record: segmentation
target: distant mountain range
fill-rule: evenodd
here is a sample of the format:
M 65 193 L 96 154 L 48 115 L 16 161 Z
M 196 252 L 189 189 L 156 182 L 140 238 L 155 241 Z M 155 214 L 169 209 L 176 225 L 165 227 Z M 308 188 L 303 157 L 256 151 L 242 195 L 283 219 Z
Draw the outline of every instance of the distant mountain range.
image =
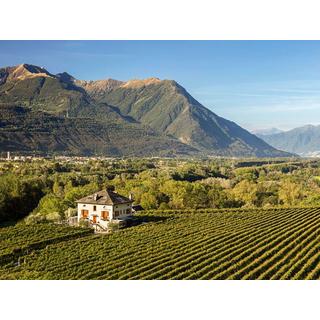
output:
M 259 136 L 268 143 L 276 148 L 280 148 L 281 150 L 285 150 L 289 152 L 296 153 L 303 156 L 320 156 L 320 126 L 307 125 L 305 126 L 296 128 L 289 131 L 268 135 L 261 135 Z
M 277 128 L 271 128 L 269 129 L 257 129 L 252 131 L 250 131 L 254 134 L 259 137 L 260 136 L 264 136 L 268 135 L 277 134 L 283 132 L 283 131 Z
M 275 149 L 259 138 L 245 130 L 233 122 L 220 117 L 203 106 L 175 81 L 152 78 L 141 80 L 132 80 L 125 82 L 111 79 L 94 81 L 77 80 L 66 72 L 55 75 L 40 67 L 26 64 L 0 69 L 0 151 L 49 152 L 58 154 L 124 156 L 152 156 L 201 155 L 248 157 L 252 156 L 263 157 L 281 157 L 290 156 L 292 154 Z

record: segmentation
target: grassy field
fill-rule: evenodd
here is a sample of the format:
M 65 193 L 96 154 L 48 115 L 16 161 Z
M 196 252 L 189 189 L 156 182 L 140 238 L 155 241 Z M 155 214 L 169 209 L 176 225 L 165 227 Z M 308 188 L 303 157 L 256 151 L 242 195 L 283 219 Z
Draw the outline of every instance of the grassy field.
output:
M 0 279 L 7 279 L 320 279 L 320 208 L 292 208 L 288 209 L 217 210 L 154 212 L 145 213 L 143 217 L 148 223 L 126 229 L 107 235 L 94 235 L 82 229 L 48 225 L 9 227 L 0 229 Z

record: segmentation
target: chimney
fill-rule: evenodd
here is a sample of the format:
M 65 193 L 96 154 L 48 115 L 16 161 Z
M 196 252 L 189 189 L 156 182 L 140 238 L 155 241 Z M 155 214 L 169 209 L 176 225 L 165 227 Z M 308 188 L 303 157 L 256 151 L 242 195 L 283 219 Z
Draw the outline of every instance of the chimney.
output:
M 107 186 L 106 189 L 108 191 L 116 192 L 115 189 L 115 187 L 113 186 Z
M 129 195 L 129 199 L 132 200 L 133 200 L 133 195 L 130 191 Z
M 96 201 L 98 200 L 98 194 L 96 194 L 98 193 L 94 194 L 93 198 L 95 202 Z

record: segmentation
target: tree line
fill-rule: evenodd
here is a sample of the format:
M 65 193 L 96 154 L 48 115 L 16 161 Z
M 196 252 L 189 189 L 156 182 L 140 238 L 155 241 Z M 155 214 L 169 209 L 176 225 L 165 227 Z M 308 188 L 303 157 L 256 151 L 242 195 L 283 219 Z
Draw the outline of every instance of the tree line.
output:
M 300 160 L 276 161 L 246 162 L 229 159 L 211 159 L 199 160 L 177 159 L 111 159 L 107 160 L 73 160 L 68 162 L 64 161 L 46 160 L 30 162 L 0 162 L 0 222 L 25 218 L 27 222 L 54 221 L 64 219 L 76 213 L 75 206 L 75 200 L 112 185 L 118 193 L 125 195 L 133 194 L 135 202 L 146 209 L 191 209 L 210 208 L 269 207 L 294 206 L 315 206 L 320 204 L 320 161 Z

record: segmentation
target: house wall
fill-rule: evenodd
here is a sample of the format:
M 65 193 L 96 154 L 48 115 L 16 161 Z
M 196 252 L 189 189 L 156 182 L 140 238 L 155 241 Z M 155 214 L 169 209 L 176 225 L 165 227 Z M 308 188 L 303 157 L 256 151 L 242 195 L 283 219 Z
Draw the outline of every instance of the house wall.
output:
M 112 206 L 113 205 L 98 205 L 90 204 L 78 203 L 78 220 L 79 222 L 82 217 L 82 210 L 88 210 L 88 216 L 89 220 L 92 220 L 94 215 L 96 215 L 96 221 L 100 223 L 101 217 L 101 212 L 104 211 L 109 211 L 109 220 L 118 219 L 120 219 L 132 214 L 132 205 L 131 203 Z M 126 210 L 129 209 L 130 213 L 128 214 Z M 94 206 L 96 206 L 96 210 L 94 212 Z
M 115 205 L 113 209 L 113 219 L 120 219 L 132 214 L 132 204 L 130 203 L 128 204 Z M 127 213 L 127 210 L 130 210 L 130 213 Z

